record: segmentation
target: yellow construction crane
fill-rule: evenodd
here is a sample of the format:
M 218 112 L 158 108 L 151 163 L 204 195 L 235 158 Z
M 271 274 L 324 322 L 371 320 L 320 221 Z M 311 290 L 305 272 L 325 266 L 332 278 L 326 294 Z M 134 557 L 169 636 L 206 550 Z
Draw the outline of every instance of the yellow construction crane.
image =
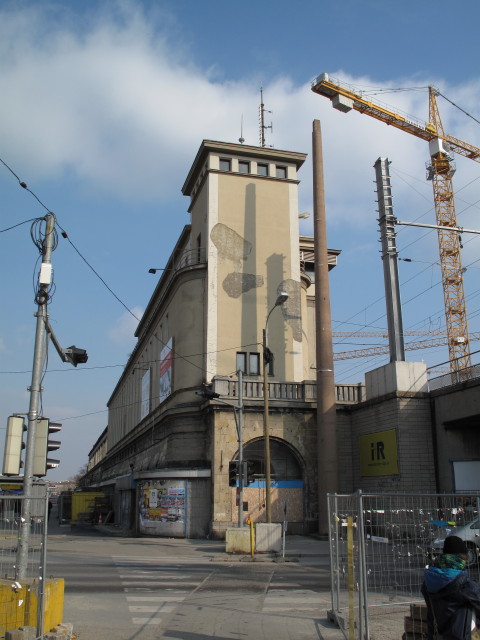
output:
M 358 90 L 323 73 L 312 82 L 312 91 L 331 100 L 333 107 L 343 112 L 354 110 L 368 115 L 429 142 L 429 150 L 431 159 L 427 176 L 432 181 L 434 197 L 445 308 L 450 366 L 452 372 L 464 371 L 471 367 L 468 327 L 464 290 L 460 249 L 459 229 L 457 225 L 452 179 L 455 169 L 452 151 L 480 163 L 480 148 L 474 146 L 445 133 L 441 120 L 437 104 L 436 97 L 440 92 L 429 86 L 429 122 L 419 121 L 392 111 L 387 107 L 371 102 Z

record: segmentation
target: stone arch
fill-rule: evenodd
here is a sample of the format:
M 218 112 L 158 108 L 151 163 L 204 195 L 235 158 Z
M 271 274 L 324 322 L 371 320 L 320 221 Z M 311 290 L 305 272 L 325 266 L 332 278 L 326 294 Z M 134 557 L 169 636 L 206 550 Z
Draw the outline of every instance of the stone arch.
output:
M 305 466 L 299 453 L 287 442 L 278 438 L 270 437 L 270 471 L 272 481 L 286 481 L 293 480 L 302 481 L 303 479 Z M 243 459 L 253 460 L 255 465 L 255 475 L 259 478 L 265 478 L 264 443 L 264 438 L 261 437 L 250 441 L 245 444 L 243 450 Z
M 272 522 L 279 522 L 288 521 L 288 532 L 293 533 L 303 533 L 304 517 L 304 487 L 305 463 L 298 451 L 287 441 L 270 436 L 270 462 Z M 266 492 L 264 454 L 264 438 L 260 437 L 249 441 L 243 447 L 243 460 L 254 460 L 254 482 L 243 489 L 244 509 L 254 522 L 265 522 L 265 500 Z

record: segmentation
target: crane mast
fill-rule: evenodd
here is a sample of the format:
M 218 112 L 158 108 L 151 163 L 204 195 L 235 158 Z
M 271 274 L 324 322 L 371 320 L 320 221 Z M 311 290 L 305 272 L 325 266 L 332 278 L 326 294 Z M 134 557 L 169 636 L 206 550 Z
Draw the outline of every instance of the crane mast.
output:
M 459 372 L 464 371 L 471 367 L 471 362 L 467 315 L 465 301 L 461 253 L 461 244 L 458 232 L 437 229 L 444 298 L 449 355 L 451 371 Z M 448 227 L 457 228 L 457 222 L 452 177 L 455 172 L 453 158 L 446 140 L 433 87 L 429 87 L 429 119 L 441 137 L 431 140 L 429 144 L 431 163 L 428 167 L 427 177 L 432 180 L 437 225 Z
M 439 254 L 442 277 L 450 367 L 451 373 L 457 373 L 462 380 L 462 371 L 466 373 L 471 366 L 468 326 L 464 290 L 461 257 L 461 243 L 457 230 L 457 225 L 452 177 L 455 172 L 452 150 L 475 161 L 480 162 L 480 149 L 455 137 L 445 134 L 436 99 L 438 93 L 433 87 L 429 87 L 429 122 L 423 122 L 393 111 L 389 107 L 372 102 L 358 91 L 346 84 L 335 80 L 325 73 L 317 77 L 312 84 L 312 91 L 330 99 L 334 108 L 344 112 L 356 110 L 429 142 L 430 162 L 427 177 L 432 181 L 437 225 L 451 227 L 452 231 L 445 229 L 438 229 Z

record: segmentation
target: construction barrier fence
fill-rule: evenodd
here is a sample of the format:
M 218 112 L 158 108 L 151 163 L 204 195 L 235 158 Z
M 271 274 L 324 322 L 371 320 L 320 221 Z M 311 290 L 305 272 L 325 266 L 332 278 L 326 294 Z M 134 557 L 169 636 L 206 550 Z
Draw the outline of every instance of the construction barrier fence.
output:
M 466 541 L 469 552 L 469 571 L 473 578 L 479 578 L 479 553 L 480 543 L 479 516 L 480 494 L 413 494 L 363 493 L 359 491 L 348 495 L 328 494 L 329 533 L 331 560 L 331 582 L 332 614 L 348 640 L 385 640 L 390 638 L 423 640 L 423 630 L 411 635 L 411 611 L 424 603 L 421 593 L 424 570 L 442 550 L 444 538 L 448 535 L 458 535 Z
M 4 637 L 5 631 L 23 626 L 35 626 L 38 632 L 51 623 L 52 607 L 45 614 L 45 601 L 58 602 L 60 610 L 52 616 L 56 619 L 60 615 L 60 623 L 63 607 L 63 581 L 46 580 L 46 551 L 48 512 L 48 486 L 42 482 L 34 483 L 30 500 L 30 527 L 25 576 L 19 580 L 17 568 L 19 558 L 18 553 L 24 500 L 23 481 L 0 482 L 0 637 Z

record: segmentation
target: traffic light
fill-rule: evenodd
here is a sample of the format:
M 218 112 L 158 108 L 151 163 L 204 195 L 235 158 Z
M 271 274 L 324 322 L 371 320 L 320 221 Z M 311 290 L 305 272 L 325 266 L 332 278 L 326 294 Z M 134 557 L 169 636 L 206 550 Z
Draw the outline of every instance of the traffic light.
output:
M 7 430 L 5 444 L 2 475 L 19 475 L 20 469 L 22 465 L 21 457 L 22 451 L 25 447 L 23 440 L 23 433 L 27 430 L 23 417 L 9 416 L 7 423 Z
M 62 428 L 62 424 L 50 422 L 47 418 L 42 418 L 37 421 L 36 428 L 34 447 L 33 475 L 40 477 L 47 475 L 48 469 L 59 467 L 59 460 L 48 458 L 48 452 L 58 450 L 62 442 L 50 438 L 51 435 L 59 432 Z
M 229 462 L 229 486 L 234 488 L 237 484 L 238 470 L 238 461 L 233 461 Z
M 86 350 L 78 348 L 74 345 L 73 345 L 68 348 L 63 350 L 66 361 L 70 362 L 75 367 L 79 364 L 86 363 L 88 360 L 88 355 Z
M 253 460 L 247 460 L 245 461 L 244 462 L 244 485 L 247 486 L 255 481 L 254 475 L 255 471 L 255 461 Z

